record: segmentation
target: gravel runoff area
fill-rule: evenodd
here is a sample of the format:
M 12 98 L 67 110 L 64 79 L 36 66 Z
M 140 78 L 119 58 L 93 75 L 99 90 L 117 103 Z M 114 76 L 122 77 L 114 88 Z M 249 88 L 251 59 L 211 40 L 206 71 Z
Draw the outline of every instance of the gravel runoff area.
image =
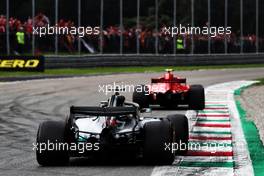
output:
M 246 110 L 248 119 L 253 120 L 259 131 L 260 137 L 262 141 L 263 145 L 264 143 L 264 86 L 253 86 L 248 88 L 243 91 L 241 96 L 239 97 L 242 107 Z

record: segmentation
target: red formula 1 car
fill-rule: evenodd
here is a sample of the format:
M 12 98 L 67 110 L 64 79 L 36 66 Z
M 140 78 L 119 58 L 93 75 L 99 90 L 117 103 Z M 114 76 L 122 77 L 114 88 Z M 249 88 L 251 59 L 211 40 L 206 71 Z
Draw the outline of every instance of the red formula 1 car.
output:
M 133 102 L 137 103 L 142 108 L 150 107 L 148 105 L 159 105 L 165 107 L 176 107 L 179 105 L 188 105 L 189 109 L 196 110 L 200 110 L 204 109 L 205 105 L 205 101 L 204 88 L 202 85 L 186 85 L 186 78 L 181 78 L 173 75 L 173 69 L 167 69 L 165 75 L 159 78 L 151 78 L 151 85 L 140 85 L 136 86 L 133 95 Z

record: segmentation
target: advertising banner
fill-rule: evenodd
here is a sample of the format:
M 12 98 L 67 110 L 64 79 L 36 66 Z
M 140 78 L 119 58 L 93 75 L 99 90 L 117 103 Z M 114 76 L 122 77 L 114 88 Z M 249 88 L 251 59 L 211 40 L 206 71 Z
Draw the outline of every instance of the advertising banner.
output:
M 42 72 L 45 70 L 44 57 L 42 56 L 0 56 L 0 71 L 31 71 Z

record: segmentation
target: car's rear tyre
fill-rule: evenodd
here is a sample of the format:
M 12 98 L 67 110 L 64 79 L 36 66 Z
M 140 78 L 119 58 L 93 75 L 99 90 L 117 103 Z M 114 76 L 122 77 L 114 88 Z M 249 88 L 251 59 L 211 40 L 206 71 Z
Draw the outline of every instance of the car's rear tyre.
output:
M 205 107 L 205 98 L 204 87 L 201 85 L 192 85 L 190 86 L 189 95 L 189 109 L 196 110 L 203 110 Z
M 58 148 L 53 150 L 48 150 L 40 151 L 40 145 L 45 146 L 47 150 L 48 146 L 48 143 L 51 147 L 53 144 L 54 148 L 57 144 L 57 146 L 60 144 L 65 144 L 65 122 L 53 121 L 47 121 L 40 124 L 37 135 L 37 143 L 39 147 L 36 153 L 37 162 L 41 165 L 44 166 L 52 166 L 67 165 L 69 161 L 69 155 L 67 149 L 67 148 L 62 149 L 62 147 L 59 151 Z
M 169 165 L 173 163 L 175 156 L 173 152 L 167 148 L 166 147 L 168 144 L 170 147 L 173 140 L 172 136 L 173 134 L 171 123 L 166 119 L 165 119 L 161 121 L 154 121 L 146 123 L 144 127 L 144 138 L 145 136 L 144 142 L 143 155 L 144 159 L 147 164 L 162 165 Z
M 144 85 L 137 85 L 134 90 L 133 94 L 132 101 L 138 104 L 140 108 L 148 108 L 149 106 L 148 91 L 148 87 Z
M 187 116 L 181 114 L 177 114 L 175 115 L 168 115 L 167 117 L 172 124 L 173 124 L 174 132 L 174 141 L 177 145 L 177 150 L 175 152 L 176 155 L 186 155 L 188 151 L 189 130 L 189 129 Z M 175 146 L 176 148 L 176 145 L 174 145 Z

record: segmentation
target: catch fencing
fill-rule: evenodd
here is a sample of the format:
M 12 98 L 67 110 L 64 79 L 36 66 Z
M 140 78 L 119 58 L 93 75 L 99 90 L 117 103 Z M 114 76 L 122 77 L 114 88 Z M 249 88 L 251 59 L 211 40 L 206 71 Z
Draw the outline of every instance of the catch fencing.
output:
M 97 36 L 89 36 L 82 38 L 75 36 L 69 36 L 53 35 L 41 38 L 36 35 L 28 35 L 27 41 L 27 45 L 24 49 L 26 54 L 38 54 L 62 56 L 69 55 L 80 56 L 85 55 L 93 58 L 93 55 L 103 55 L 116 54 L 117 56 L 129 54 L 141 55 L 150 54 L 157 56 L 169 55 L 173 56 L 182 54 L 191 55 L 208 54 L 206 55 L 223 54 L 242 54 L 246 53 L 257 54 L 264 52 L 264 41 L 263 37 L 264 29 L 263 23 L 264 15 L 263 10 L 264 2 L 257 0 L 226 0 L 222 1 L 218 0 L 156 0 L 152 1 L 142 0 L 136 0 L 132 2 L 121 0 L 113 0 L 109 1 L 105 0 L 95 1 L 77 0 L 72 2 L 72 8 L 69 12 L 72 16 L 71 22 L 76 26 L 84 26 L 91 25 L 100 27 L 100 34 Z M 31 6 L 31 12 L 25 12 L 26 15 L 31 16 L 33 26 L 37 26 L 36 17 L 41 13 L 46 18 L 49 24 L 54 26 L 64 20 L 64 25 L 66 22 L 63 15 L 64 1 L 60 0 L 56 0 L 46 3 L 48 7 L 40 1 L 32 0 L 27 2 L 27 6 Z M 176 46 L 180 35 L 170 36 L 163 33 L 164 28 L 179 26 L 181 24 L 186 26 L 211 27 L 221 27 L 226 29 L 229 25 L 232 30 L 232 34 L 220 35 L 216 37 L 193 34 L 181 36 L 183 41 L 184 49 L 181 50 Z M 11 17 L 19 18 L 16 13 L 15 7 L 19 6 L 20 1 L 12 0 L 6 0 L 5 4 L 5 13 L 0 13 L 4 15 L 7 20 L 5 33 L 0 33 L 2 49 L 4 54 L 11 55 L 16 52 L 15 35 L 15 31 L 11 30 L 10 22 L 8 22 Z

